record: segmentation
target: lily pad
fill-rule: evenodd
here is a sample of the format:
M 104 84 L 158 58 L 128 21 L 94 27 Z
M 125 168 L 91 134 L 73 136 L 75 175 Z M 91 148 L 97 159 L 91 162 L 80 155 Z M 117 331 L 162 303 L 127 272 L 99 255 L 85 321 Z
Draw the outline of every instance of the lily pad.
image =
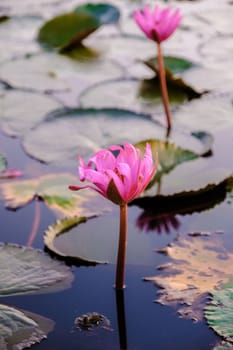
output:
M 178 57 L 168 56 L 164 56 L 164 62 L 165 68 L 172 72 L 173 74 L 180 73 L 184 71 L 193 67 L 194 65 L 194 63 L 184 58 Z M 158 72 L 158 66 L 157 57 L 154 57 L 149 60 L 144 62 L 144 63 L 156 73 Z
M 66 164 L 77 164 L 77 155 L 79 154 L 84 157 L 88 156 L 101 148 L 117 143 L 122 143 L 126 141 L 132 143 L 140 141 L 144 137 L 161 136 L 165 134 L 165 130 L 147 115 L 134 113 L 126 110 L 116 109 L 61 109 L 50 115 L 46 122 L 33 129 L 25 137 L 23 141 L 23 147 L 27 153 L 35 158 L 47 163 Z M 56 138 L 51 138 L 51 135 L 56 135 Z M 59 140 L 63 140 L 62 144 Z
M 233 273 L 233 254 L 227 251 L 217 234 L 212 234 L 209 236 L 202 236 L 179 238 L 176 242 L 160 251 L 160 252 L 169 256 L 173 261 L 165 267 L 163 274 L 153 277 L 144 279 L 154 283 L 161 288 L 157 302 L 167 305 L 179 303 L 179 304 L 187 305 L 178 312 L 184 317 L 192 318 L 196 320 L 202 318 L 203 300 L 208 293 L 212 292 L 220 284 L 228 282 Z
M 0 55 L 0 62 L 2 63 L 7 60 L 11 59 L 24 54 L 31 54 L 39 51 L 40 47 L 35 41 L 34 38 L 38 29 L 41 24 L 41 18 L 37 17 L 29 16 L 17 16 L 11 18 L 5 22 L 0 25 L 0 43 L 1 47 L 4 47 L 4 50 L 1 50 Z
M 205 316 L 207 320 L 208 324 L 215 332 L 226 340 L 231 343 L 231 346 L 233 346 L 233 333 L 232 329 L 233 315 L 233 281 L 231 277 L 231 280 L 226 284 L 222 286 L 216 290 L 211 292 L 211 300 L 205 308 Z
M 222 128 L 233 126 L 232 109 L 232 104 L 229 98 L 225 97 L 215 97 L 206 95 L 201 97 L 200 99 L 193 100 L 183 105 L 173 114 L 174 118 L 174 123 L 176 123 L 177 127 L 181 127 L 186 130 L 192 130 L 199 129 L 201 125 L 204 130 L 208 130 L 210 132 L 214 132 L 218 131 Z
M 88 4 L 81 5 L 75 8 L 74 12 L 79 13 L 85 13 L 89 14 L 93 16 L 102 24 L 113 24 L 118 22 L 120 17 L 120 12 L 117 7 L 107 3 L 98 3 L 94 4 L 90 3 L 86 3 Z
M 1 350 L 13 349 L 23 349 L 28 348 L 46 338 L 48 333 L 51 332 L 54 326 L 54 322 L 51 320 L 36 314 L 22 310 L 19 310 L 12 307 L 0 304 L 0 317 L 1 321 L 0 326 L 0 342 Z
M 67 266 L 51 258 L 46 254 L 41 251 L 30 248 L 9 244 L 2 244 L 0 247 L 0 282 L 0 296 L 6 296 L 24 294 L 33 294 L 44 293 L 66 289 L 70 287 L 73 279 L 72 273 Z
M 76 101 L 78 93 L 90 85 L 98 81 L 109 79 L 113 79 L 122 75 L 122 69 L 114 63 L 103 60 L 96 60 L 94 65 L 90 60 L 76 61 L 65 55 L 59 55 L 53 52 L 45 52 L 40 54 L 31 56 L 27 58 L 23 57 L 17 59 L 13 61 L 7 62 L 0 66 L 0 75 L 2 80 L 3 80 L 15 88 L 20 88 L 31 89 L 39 91 L 60 91 L 64 92 L 74 90 Z M 82 46 L 81 51 L 83 52 Z
M 108 215 L 103 215 L 96 218 L 75 217 L 71 218 L 66 218 L 57 221 L 46 230 L 44 236 L 44 243 L 48 250 L 60 258 L 70 263 L 77 264 L 91 264 L 108 263 L 115 264 L 117 255 L 119 221 L 117 209 L 115 205 L 112 213 Z M 146 237 L 140 234 L 139 230 L 135 229 L 135 223 L 129 215 L 128 228 L 127 264 L 132 265 L 151 266 L 153 263 L 153 253 L 151 249 L 150 236 Z
M 137 112 L 149 113 L 153 115 L 159 115 L 164 114 L 164 109 L 161 96 L 160 83 L 158 77 L 155 78 L 142 80 L 136 79 L 120 79 L 105 81 L 99 83 L 86 89 L 81 95 L 80 102 L 83 107 L 90 108 L 115 108 L 117 105 Z M 180 104 L 190 99 L 195 98 L 200 96 L 200 94 L 187 85 L 180 79 L 172 79 L 168 81 L 168 87 L 171 110 L 173 110 Z
M 102 197 L 91 191 L 85 190 L 77 193 L 69 190 L 68 187 L 70 184 L 78 182 L 77 177 L 67 174 L 52 174 L 46 175 L 33 179 L 10 182 L 6 182 L 0 185 L 2 196 L 6 203 L 6 207 L 10 209 L 16 209 L 26 205 L 31 201 L 36 198 L 42 199 L 48 207 L 63 216 L 85 215 L 88 216 L 98 214 L 107 209 L 107 201 L 103 201 Z
M 198 154 L 189 150 L 183 149 L 177 146 L 173 143 L 168 141 L 156 140 L 148 140 L 135 144 L 135 147 L 141 149 L 144 153 L 147 142 L 151 145 L 152 153 L 155 160 L 156 153 L 158 154 L 159 160 L 159 167 L 154 178 L 154 181 L 158 181 L 165 173 L 168 173 L 178 165 L 184 162 L 193 160 L 199 158 Z
M 60 15 L 52 19 L 47 22 L 40 28 L 38 36 L 38 41 L 42 44 L 48 47 L 57 48 L 63 50 L 72 48 L 76 46 L 84 39 L 90 34 L 94 32 L 101 25 L 98 19 L 90 13 L 84 12 L 74 12 Z
M 85 44 L 89 47 L 98 52 L 106 59 L 115 61 L 122 66 L 130 70 L 133 65 L 140 60 L 146 60 L 150 58 L 155 53 L 156 49 L 155 45 L 151 41 L 137 35 L 131 35 L 125 34 L 121 35 L 113 34 L 115 35 L 97 36 L 90 36 L 85 40 Z M 142 75 L 141 78 L 146 77 Z
M 33 93 L 20 91 L 16 90 L 10 90 L 6 91 L 0 95 L 0 124 L 3 131 L 10 136 L 21 136 L 27 131 L 43 120 L 48 112 L 61 107 L 61 103 L 58 102 L 50 97 Z

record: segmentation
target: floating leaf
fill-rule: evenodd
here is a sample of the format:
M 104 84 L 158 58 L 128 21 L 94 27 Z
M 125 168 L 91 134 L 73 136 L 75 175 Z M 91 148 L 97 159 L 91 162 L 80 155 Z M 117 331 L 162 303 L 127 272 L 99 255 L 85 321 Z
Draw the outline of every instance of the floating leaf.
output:
M 166 69 L 170 70 L 173 74 L 180 73 L 184 71 L 193 67 L 194 65 L 194 63 L 189 60 L 183 58 L 170 56 L 164 56 L 164 64 L 166 68 Z M 158 73 L 158 66 L 157 57 L 154 57 L 149 60 L 144 62 L 144 63 L 156 73 Z
M 34 39 L 37 32 L 38 28 L 41 24 L 41 19 L 37 16 L 31 16 L 31 13 L 30 16 L 15 16 L 11 18 L 5 22 L 0 24 L 0 46 L 5 49 L 0 51 L 0 63 L 16 57 L 23 54 L 31 54 L 39 51 L 39 46 Z
M 180 238 L 173 244 L 161 250 L 161 252 L 167 255 L 172 259 L 172 263 L 164 270 L 164 274 L 145 279 L 151 281 L 161 288 L 160 294 L 157 301 L 167 305 L 177 303 L 186 304 L 183 310 L 179 310 L 182 316 L 197 319 L 201 319 L 201 313 L 199 309 L 203 307 L 202 303 L 206 293 L 212 292 L 220 283 L 228 282 L 233 273 L 233 254 L 227 251 L 222 242 L 215 234 L 208 236 L 190 237 Z
M 179 126 L 186 130 L 192 130 L 199 129 L 201 124 L 203 129 L 209 130 L 209 132 L 219 131 L 222 128 L 233 127 L 232 106 L 231 102 L 229 98 L 223 97 L 214 98 L 210 96 L 206 95 L 201 97 L 200 99 L 193 100 L 188 103 L 181 106 L 174 114 L 174 123 Z
M 77 104 L 77 94 L 91 84 L 107 79 L 113 79 L 122 75 L 122 68 L 110 61 L 96 59 L 94 64 L 90 59 L 75 60 L 65 55 L 57 54 L 53 52 L 44 52 L 40 54 L 31 56 L 27 58 L 23 57 L 17 59 L 13 61 L 6 62 L 0 66 L 0 75 L 2 79 L 13 87 L 18 88 L 32 89 L 38 91 L 54 91 L 66 93 L 74 89 L 75 104 Z M 81 57 L 83 53 L 83 48 L 81 45 L 80 53 Z
M 48 47 L 64 49 L 68 49 L 72 48 L 76 46 L 84 39 L 90 34 L 96 30 L 100 25 L 100 23 L 95 16 L 90 13 L 84 12 L 68 13 L 57 16 L 47 22 L 41 27 L 39 32 L 38 37 L 39 42 Z
M 160 84 L 158 78 L 145 80 L 131 79 L 120 79 L 101 82 L 85 90 L 80 97 L 80 101 L 83 107 L 106 108 L 113 108 L 116 106 L 120 106 L 127 109 L 142 113 L 149 113 L 153 115 L 157 115 L 163 113 L 163 106 L 161 96 Z M 172 109 L 179 104 L 189 99 L 200 96 L 200 94 L 196 92 L 190 87 L 184 84 L 179 78 L 168 81 L 168 86 L 171 108 Z
M 154 181 L 158 181 L 163 175 L 163 174 L 168 173 L 178 165 L 184 162 L 190 161 L 198 158 L 199 156 L 198 154 L 189 150 L 183 149 L 177 146 L 173 143 L 168 141 L 156 140 L 147 140 L 142 142 L 135 144 L 135 147 L 139 148 L 144 152 L 145 151 L 146 143 L 149 143 L 151 147 L 153 156 L 155 160 L 156 154 L 158 154 L 159 160 L 159 168 L 155 176 Z
M 85 13 L 89 14 L 93 16 L 102 24 L 110 24 L 117 23 L 119 20 L 120 16 L 120 12 L 117 7 L 114 6 L 109 4 L 101 3 L 92 4 L 90 3 L 86 3 L 88 4 L 81 5 L 75 8 L 74 12 L 79 13 Z
M 0 123 L 2 128 L 5 133 L 11 136 L 20 136 L 40 122 L 44 119 L 47 113 L 54 109 L 60 108 L 61 104 L 55 100 L 47 96 L 33 93 L 15 90 L 10 90 L 0 95 L 0 110 L 1 108 Z
M 12 307 L 0 304 L 0 344 L 1 350 L 14 349 L 23 349 L 28 348 L 34 344 L 38 343 L 45 338 L 46 338 L 48 333 L 51 332 L 54 326 L 54 322 L 46 318 L 33 313 L 21 310 L 16 309 Z
M 62 290 L 70 287 L 73 277 L 72 273 L 68 267 L 57 261 L 52 259 L 41 251 L 26 247 L 9 244 L 2 244 L 0 247 L 0 296 L 6 296 L 24 294 L 30 294 L 45 293 L 53 291 Z
M 211 300 L 205 308 L 205 316 L 207 320 L 208 324 L 216 333 L 222 337 L 233 346 L 233 332 L 232 328 L 233 318 L 233 281 L 231 277 L 231 280 L 226 284 L 222 286 L 216 290 L 211 292 Z
M 119 227 L 118 216 L 113 209 L 113 214 L 109 215 L 103 215 L 99 217 L 90 218 L 80 217 L 66 218 L 57 221 L 46 229 L 44 236 L 44 243 L 48 250 L 57 256 L 72 264 L 78 264 L 116 263 L 118 240 L 118 225 Z M 128 237 L 127 264 L 140 265 L 146 265 L 151 266 L 153 263 L 153 254 L 151 250 L 149 237 L 140 234 L 139 230 L 135 229 L 135 222 L 129 219 L 128 226 Z
M 61 109 L 51 114 L 46 122 L 40 125 L 27 134 L 23 141 L 23 146 L 26 152 L 35 158 L 48 163 L 71 164 L 77 164 L 77 154 L 86 157 L 93 153 L 99 149 L 115 143 L 122 143 L 126 141 L 131 143 L 139 141 L 144 137 L 160 136 L 165 134 L 164 129 L 149 116 L 144 114 L 137 114 L 126 110 L 116 109 Z M 51 135 L 56 135 L 56 138 L 52 138 Z M 59 142 L 62 138 L 63 142 Z
M 30 180 L 25 180 L 5 183 L 0 186 L 3 198 L 6 202 L 6 206 L 10 209 L 15 209 L 24 206 L 37 197 L 44 200 L 44 201 L 49 208 L 64 216 L 83 215 L 90 216 L 101 212 L 106 209 L 107 205 L 105 201 L 92 191 L 82 191 L 78 193 L 74 193 L 68 189 L 68 186 L 73 183 L 78 183 L 77 177 L 67 174 L 49 174 Z

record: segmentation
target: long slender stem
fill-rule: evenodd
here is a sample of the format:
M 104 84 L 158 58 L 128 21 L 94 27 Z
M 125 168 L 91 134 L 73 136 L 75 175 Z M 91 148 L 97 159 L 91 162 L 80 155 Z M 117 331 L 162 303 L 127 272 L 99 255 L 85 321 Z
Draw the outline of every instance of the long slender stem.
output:
M 28 239 L 27 244 L 28 247 L 32 246 L 33 243 L 35 239 L 36 235 L 37 234 L 40 222 L 40 205 L 39 200 L 36 199 L 35 202 L 35 214 L 32 229 Z
M 158 60 L 159 74 L 161 90 L 164 107 L 165 112 L 167 121 L 167 130 L 168 134 L 169 134 L 172 124 L 171 120 L 171 116 L 169 106 L 169 100 L 167 88 L 166 79 L 166 75 L 163 58 L 161 46 L 161 45 L 158 41 L 157 45 L 158 53 Z
M 120 289 L 124 288 L 125 267 L 126 259 L 127 236 L 127 204 L 124 204 L 120 206 L 120 220 L 119 239 L 118 250 L 117 263 L 116 276 L 115 285 L 116 289 Z

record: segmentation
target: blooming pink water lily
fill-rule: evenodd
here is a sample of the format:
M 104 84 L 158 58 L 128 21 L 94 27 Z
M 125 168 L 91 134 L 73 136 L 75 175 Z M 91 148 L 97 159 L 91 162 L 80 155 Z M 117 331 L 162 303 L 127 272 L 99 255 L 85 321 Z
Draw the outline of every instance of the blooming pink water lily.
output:
M 108 150 L 101 150 L 97 152 L 92 156 L 87 164 L 79 156 L 79 169 L 78 167 L 80 181 L 87 181 L 93 184 L 81 186 L 71 185 L 68 187 L 72 190 L 78 190 L 86 188 L 92 189 L 96 191 L 113 202 L 119 205 L 127 204 L 140 195 L 152 179 L 158 166 L 153 161 L 151 148 L 149 144 L 147 144 L 144 156 L 142 156 L 141 151 L 129 143 L 125 143 L 123 147 L 116 145 L 110 146 Z M 113 154 L 117 152 L 117 156 Z
M 157 5 L 152 12 L 147 5 L 141 10 L 135 11 L 134 15 L 134 19 L 143 32 L 152 40 L 160 43 L 170 37 L 175 30 L 178 26 L 182 18 L 182 17 L 178 8 L 175 12 L 172 12 L 172 9 L 169 7 L 162 9 Z

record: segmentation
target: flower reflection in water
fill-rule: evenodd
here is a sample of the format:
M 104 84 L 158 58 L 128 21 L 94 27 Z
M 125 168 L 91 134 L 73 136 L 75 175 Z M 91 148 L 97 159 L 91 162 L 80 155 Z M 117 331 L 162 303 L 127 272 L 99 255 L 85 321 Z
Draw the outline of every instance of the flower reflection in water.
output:
M 160 234 L 164 232 L 168 235 L 173 229 L 177 230 L 180 226 L 180 222 L 177 217 L 177 216 L 171 213 L 163 213 L 157 214 L 152 211 L 148 210 L 143 212 L 142 213 L 137 219 L 136 224 L 139 229 L 144 231 L 147 232 L 151 231 L 155 231 Z

